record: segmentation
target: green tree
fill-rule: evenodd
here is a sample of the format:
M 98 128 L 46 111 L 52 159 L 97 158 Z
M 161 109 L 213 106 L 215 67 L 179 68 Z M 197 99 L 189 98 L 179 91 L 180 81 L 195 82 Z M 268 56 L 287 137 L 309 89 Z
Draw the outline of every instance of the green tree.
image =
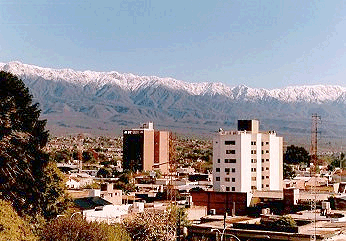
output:
M 46 120 L 39 120 L 40 112 L 37 104 L 32 104 L 32 97 L 22 81 L 12 74 L 0 70 L 0 191 L 0 198 L 10 201 L 17 212 L 21 215 L 29 215 L 33 216 L 46 214 L 45 210 L 50 209 L 44 206 L 47 204 L 46 195 L 52 184 L 45 180 L 47 176 L 45 172 L 48 164 L 49 156 L 43 151 L 48 139 L 48 131 L 45 130 Z
M 57 167 L 56 163 L 52 162 L 49 162 L 44 169 L 42 178 L 40 183 L 41 187 L 41 190 L 44 190 L 42 199 L 40 204 L 42 209 L 43 215 L 46 219 L 50 219 L 65 211 L 69 207 L 70 203 L 70 199 L 68 195 L 66 190 L 65 179 L 62 173 Z
M 100 168 L 97 173 L 97 177 L 101 177 L 106 178 L 111 176 L 111 172 L 107 169 L 105 168 Z
M 281 217 L 273 223 L 274 226 L 289 227 L 297 227 L 297 224 L 294 219 L 290 216 L 283 216 Z
M 37 239 L 30 228 L 29 224 L 18 215 L 13 208 L 10 203 L 0 199 L 0 240 L 15 241 L 29 241 L 37 240 Z
M 135 185 L 132 178 L 132 174 L 129 172 L 124 172 L 117 177 L 119 178 L 114 184 L 114 188 L 119 189 L 120 189 L 125 193 L 131 192 L 136 190 L 135 187 Z
M 92 151 L 88 150 L 89 151 L 83 151 L 82 155 L 83 161 L 83 162 L 90 163 L 96 163 L 96 159 L 95 159 Z
M 65 162 L 65 163 L 71 160 L 72 158 L 72 154 L 69 150 L 65 149 L 63 150 L 58 150 L 54 152 L 51 152 L 50 154 L 52 159 L 53 159 L 57 162 L 62 163 L 60 162 Z
M 296 175 L 294 170 L 291 165 L 284 163 L 283 166 L 283 175 L 284 179 L 293 179 Z
M 311 159 L 311 158 L 308 152 L 302 147 L 291 145 L 292 146 L 288 146 L 286 151 L 284 154 L 284 163 L 289 164 L 298 164 L 302 163 L 309 164 Z

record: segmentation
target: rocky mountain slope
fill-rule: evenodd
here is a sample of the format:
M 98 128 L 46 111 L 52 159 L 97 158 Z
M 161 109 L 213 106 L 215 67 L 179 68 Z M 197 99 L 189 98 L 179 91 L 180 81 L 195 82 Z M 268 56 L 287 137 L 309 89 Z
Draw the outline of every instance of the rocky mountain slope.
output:
M 14 62 L 0 64 L 0 70 L 8 71 L 22 78 L 39 104 L 42 110 L 42 117 L 48 120 L 48 127 L 53 134 L 70 134 L 84 132 L 113 135 L 121 133 L 121 129 L 137 127 L 141 123 L 152 120 L 159 129 L 167 129 L 186 134 L 210 135 L 219 128 L 230 129 L 235 129 L 237 119 L 246 119 L 255 118 L 260 120 L 262 129 L 272 129 L 285 136 L 289 139 L 302 138 L 307 142 L 310 136 L 311 114 L 316 112 L 322 117 L 321 136 L 328 138 L 333 141 L 341 139 L 345 133 L 346 115 L 346 88 L 339 86 L 322 85 L 310 86 L 292 86 L 281 89 L 255 89 L 243 85 L 232 87 L 227 86 L 221 83 L 190 83 L 168 78 L 161 78 L 153 76 L 138 76 L 131 74 L 122 74 L 114 71 L 110 72 L 76 71 L 69 69 L 55 69 L 45 68 Z

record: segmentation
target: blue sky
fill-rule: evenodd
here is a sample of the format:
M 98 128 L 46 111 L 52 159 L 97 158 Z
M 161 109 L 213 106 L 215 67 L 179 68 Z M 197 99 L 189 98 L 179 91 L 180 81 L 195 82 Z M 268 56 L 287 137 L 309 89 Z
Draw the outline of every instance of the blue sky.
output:
M 291 85 L 316 84 L 333 84 L 346 86 L 346 45 L 346 2 L 337 0 L 315 1 L 288 0 L 284 1 L 246 0 L 209 1 L 197 0 L 186 1 L 144 0 L 103 1 L 87 0 L 1 0 L 0 5 L 0 62 L 7 62 L 17 60 L 24 63 L 53 68 L 71 68 L 77 70 L 85 70 L 129 72 L 140 75 L 154 75 L 162 77 L 170 77 L 190 82 L 221 82 L 231 86 L 242 84 L 252 87 L 269 88 L 279 88 Z

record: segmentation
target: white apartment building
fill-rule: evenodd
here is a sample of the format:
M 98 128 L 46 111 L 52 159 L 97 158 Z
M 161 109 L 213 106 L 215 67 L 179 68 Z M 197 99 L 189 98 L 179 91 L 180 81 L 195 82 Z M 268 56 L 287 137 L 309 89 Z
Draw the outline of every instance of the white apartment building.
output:
M 282 190 L 283 174 L 283 138 L 277 136 L 275 131 L 259 131 L 259 120 L 238 120 L 238 131 L 226 131 L 220 130 L 213 141 L 213 187 L 215 192 L 245 192 L 250 193 L 254 190 Z

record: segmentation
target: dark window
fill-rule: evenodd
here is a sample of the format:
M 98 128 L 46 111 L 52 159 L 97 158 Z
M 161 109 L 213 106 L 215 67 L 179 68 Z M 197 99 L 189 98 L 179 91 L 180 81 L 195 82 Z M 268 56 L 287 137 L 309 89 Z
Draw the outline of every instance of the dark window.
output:
M 232 178 L 232 182 L 235 182 L 235 178 Z
M 220 168 L 216 168 L 216 172 L 220 172 Z
M 251 154 L 256 154 L 256 150 L 251 150 Z
M 218 159 L 217 162 L 220 163 L 220 159 Z
M 232 191 L 235 191 L 235 187 L 232 187 Z
M 235 154 L 235 150 L 226 150 L 226 154 Z
M 232 168 L 232 173 L 236 172 L 235 171 L 235 168 Z
M 225 172 L 228 173 L 230 172 L 230 168 L 225 168 Z
M 251 145 L 256 145 L 256 141 L 251 141 Z
M 225 180 L 226 182 L 230 182 L 230 178 L 226 177 Z
M 230 187 L 226 187 L 226 191 L 230 191 Z
M 220 181 L 220 177 L 216 177 L 216 181 Z
M 225 141 L 225 145 L 235 145 L 235 141 Z
M 225 163 L 236 163 L 236 159 L 225 159 Z

